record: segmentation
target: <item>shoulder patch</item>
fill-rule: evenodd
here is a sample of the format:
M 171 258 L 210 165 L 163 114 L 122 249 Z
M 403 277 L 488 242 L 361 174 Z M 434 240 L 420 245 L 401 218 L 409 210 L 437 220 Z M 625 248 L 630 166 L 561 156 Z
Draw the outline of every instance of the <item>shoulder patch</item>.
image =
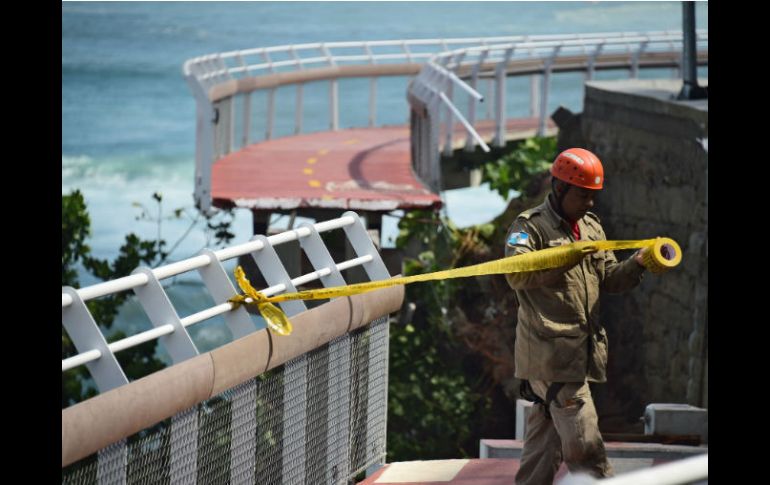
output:
M 519 232 L 515 232 L 510 235 L 508 239 L 507 244 L 512 246 L 517 245 L 527 245 L 529 242 L 529 234 L 525 232 L 521 231 Z

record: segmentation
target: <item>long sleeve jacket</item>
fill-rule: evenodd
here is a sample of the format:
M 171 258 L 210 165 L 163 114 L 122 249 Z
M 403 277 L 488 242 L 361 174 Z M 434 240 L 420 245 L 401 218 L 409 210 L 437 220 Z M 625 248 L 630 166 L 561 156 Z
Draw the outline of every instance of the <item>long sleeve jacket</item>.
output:
M 607 335 L 600 322 L 599 299 L 600 291 L 619 294 L 640 284 L 644 269 L 631 258 L 619 263 L 612 251 L 600 251 L 586 256 L 575 266 L 542 271 L 507 274 L 506 278 L 511 288 L 515 290 L 519 304 L 515 348 L 516 378 L 554 382 L 606 381 Z M 529 252 L 574 242 L 571 227 L 557 214 L 548 196 L 544 203 L 520 214 L 511 226 L 506 237 L 506 256 Z M 597 216 L 589 211 L 578 223 L 582 240 L 606 240 L 605 234 Z

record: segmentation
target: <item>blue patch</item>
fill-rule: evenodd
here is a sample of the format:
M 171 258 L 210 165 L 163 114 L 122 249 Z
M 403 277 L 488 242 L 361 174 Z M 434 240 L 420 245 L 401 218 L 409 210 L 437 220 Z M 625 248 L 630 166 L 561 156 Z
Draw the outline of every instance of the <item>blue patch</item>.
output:
M 524 245 L 528 244 L 529 236 L 526 232 L 516 232 L 511 234 L 508 240 L 508 244 L 512 246 L 517 245 Z

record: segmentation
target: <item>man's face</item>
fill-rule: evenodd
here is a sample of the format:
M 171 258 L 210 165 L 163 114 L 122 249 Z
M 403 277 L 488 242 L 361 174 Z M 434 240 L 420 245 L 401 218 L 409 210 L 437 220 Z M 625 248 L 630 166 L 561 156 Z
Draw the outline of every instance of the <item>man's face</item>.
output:
M 599 191 L 597 190 L 592 190 L 574 186 L 570 186 L 562 201 L 562 210 L 567 219 L 574 222 L 585 216 L 586 212 L 594 207 L 594 200 Z

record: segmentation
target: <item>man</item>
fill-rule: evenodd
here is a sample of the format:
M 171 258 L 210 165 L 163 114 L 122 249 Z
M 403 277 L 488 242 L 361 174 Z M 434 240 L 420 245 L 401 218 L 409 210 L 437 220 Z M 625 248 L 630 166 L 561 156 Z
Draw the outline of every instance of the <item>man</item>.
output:
M 515 292 L 519 303 L 515 348 L 515 376 L 522 380 L 522 396 L 535 402 L 528 420 L 520 468 L 516 476 L 516 484 L 550 484 L 563 458 L 571 471 L 587 472 L 597 477 L 613 476 L 598 426 L 598 420 L 588 382 L 606 382 L 607 342 L 606 333 L 599 320 L 599 290 L 611 293 L 623 292 L 638 285 L 645 269 L 642 265 L 643 250 L 620 264 L 611 251 L 599 251 L 588 255 L 574 266 L 534 272 L 507 274 L 506 279 Z M 506 256 L 534 251 L 582 240 L 606 240 L 598 217 L 591 212 L 596 194 L 603 188 L 604 174 L 602 164 L 596 155 L 584 149 L 571 148 L 558 155 L 551 168 L 552 191 L 541 205 L 521 213 L 511 226 L 507 234 Z

